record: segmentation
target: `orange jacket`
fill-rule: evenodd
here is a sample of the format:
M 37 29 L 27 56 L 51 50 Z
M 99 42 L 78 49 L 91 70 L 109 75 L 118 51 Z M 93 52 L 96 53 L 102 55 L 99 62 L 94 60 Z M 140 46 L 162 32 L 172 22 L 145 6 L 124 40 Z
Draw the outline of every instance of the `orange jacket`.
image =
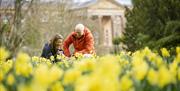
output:
M 75 53 L 79 52 L 77 53 L 87 54 L 85 53 L 89 54 L 94 53 L 94 39 L 92 34 L 88 28 L 85 28 L 84 31 L 84 33 L 82 37 L 78 38 L 76 38 L 76 34 L 77 33 L 73 32 L 65 39 L 63 46 L 64 50 L 64 54 L 69 57 L 71 56 L 69 49 L 69 47 L 72 43 L 73 45 L 75 50 L 74 54 Z

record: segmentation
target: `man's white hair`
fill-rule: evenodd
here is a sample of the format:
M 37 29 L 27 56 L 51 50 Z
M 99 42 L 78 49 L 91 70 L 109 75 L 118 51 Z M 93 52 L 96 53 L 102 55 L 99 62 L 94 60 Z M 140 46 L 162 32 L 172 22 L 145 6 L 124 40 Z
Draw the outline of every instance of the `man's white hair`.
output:
M 75 31 L 79 30 L 82 31 L 86 28 L 85 27 L 83 24 L 77 24 L 75 27 Z

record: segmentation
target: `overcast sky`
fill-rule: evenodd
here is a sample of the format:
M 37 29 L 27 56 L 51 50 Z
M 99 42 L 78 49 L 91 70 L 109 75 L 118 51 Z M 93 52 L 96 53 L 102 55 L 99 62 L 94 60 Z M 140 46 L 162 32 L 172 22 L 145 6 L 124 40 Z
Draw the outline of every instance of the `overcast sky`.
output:
M 130 5 L 131 4 L 131 0 L 115 0 L 117 1 L 121 3 L 121 4 L 125 4 Z M 82 2 L 93 1 L 97 1 L 95 0 L 72 0 L 75 2 Z M 55 0 L 40 0 L 43 1 L 57 1 Z
M 122 4 L 129 4 L 127 5 L 131 4 L 131 0 L 115 0 L 118 1 Z M 90 1 L 92 0 L 73 0 L 76 2 L 83 2 Z

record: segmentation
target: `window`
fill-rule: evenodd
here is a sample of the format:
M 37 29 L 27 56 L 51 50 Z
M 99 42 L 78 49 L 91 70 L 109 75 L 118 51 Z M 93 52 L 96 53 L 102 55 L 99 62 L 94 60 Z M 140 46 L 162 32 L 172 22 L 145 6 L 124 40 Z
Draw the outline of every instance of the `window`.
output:
M 109 45 L 110 42 L 109 39 L 110 36 L 108 35 L 110 34 L 109 31 L 110 30 L 105 30 L 105 45 Z

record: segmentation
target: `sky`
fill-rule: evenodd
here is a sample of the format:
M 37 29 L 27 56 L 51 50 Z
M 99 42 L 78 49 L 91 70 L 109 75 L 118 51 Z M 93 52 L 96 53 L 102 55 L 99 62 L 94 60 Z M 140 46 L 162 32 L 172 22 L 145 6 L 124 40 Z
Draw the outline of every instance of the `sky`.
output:
M 122 4 L 131 5 L 131 0 L 115 0 L 121 3 Z M 75 2 L 82 2 L 93 1 L 97 1 L 95 0 L 72 0 Z M 56 1 L 54 0 L 40 0 L 43 1 Z
M 117 1 L 121 3 L 121 4 L 125 4 L 130 5 L 131 4 L 131 0 L 115 0 Z M 74 0 L 74 2 L 83 2 L 90 1 L 92 0 Z

